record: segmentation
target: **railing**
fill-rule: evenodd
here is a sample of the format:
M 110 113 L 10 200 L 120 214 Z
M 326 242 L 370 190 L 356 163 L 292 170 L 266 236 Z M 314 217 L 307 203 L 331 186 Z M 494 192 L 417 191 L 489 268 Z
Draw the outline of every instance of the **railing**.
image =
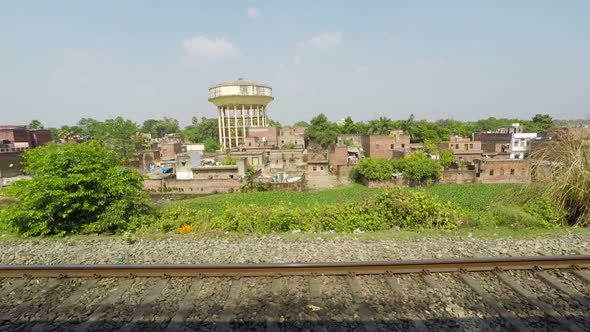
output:
M 209 90 L 209 98 L 213 98 L 225 96 L 265 96 L 272 97 L 272 92 L 271 88 L 267 87 L 259 86 L 225 86 L 213 88 Z

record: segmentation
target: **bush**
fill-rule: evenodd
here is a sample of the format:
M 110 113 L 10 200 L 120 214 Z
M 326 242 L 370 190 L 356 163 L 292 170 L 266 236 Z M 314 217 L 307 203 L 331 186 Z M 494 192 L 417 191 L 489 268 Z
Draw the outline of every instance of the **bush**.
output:
M 130 217 L 148 212 L 147 199 L 141 192 L 143 181 L 142 176 L 123 166 L 123 160 L 103 144 L 95 141 L 79 144 L 48 145 L 27 151 L 24 156 L 25 171 L 34 175 L 32 180 L 21 180 L 6 189 L 6 193 L 16 198 L 16 203 L 0 211 L 0 222 L 6 225 L 23 237 L 50 235 L 61 235 L 85 232 L 100 233 L 107 232 L 111 233 L 127 229 Z
M 222 214 L 215 214 L 207 210 L 192 211 L 185 208 L 177 208 L 164 211 L 156 224 L 159 230 L 166 232 L 174 231 L 179 227 L 185 224 L 208 231 L 213 230 L 236 233 L 255 234 L 266 234 L 274 232 L 285 232 L 296 230 L 320 232 L 333 230 L 339 232 L 351 232 L 357 229 L 364 231 L 387 230 L 397 226 L 406 229 L 433 228 L 452 229 L 460 225 L 458 216 L 450 206 L 438 203 L 431 197 L 423 193 L 411 192 L 401 189 L 385 191 L 375 197 L 369 198 L 361 202 L 310 208 L 306 209 L 295 207 L 288 203 L 279 203 L 271 207 L 260 207 L 253 204 L 245 204 L 226 206 Z
M 354 167 L 351 173 L 351 176 L 353 180 L 360 182 L 364 179 L 368 180 L 379 181 L 391 180 L 394 172 L 394 166 L 392 162 L 384 158 L 365 158 L 360 160 L 358 164 Z
M 559 139 L 543 143 L 529 158 L 536 161 L 533 165 L 533 173 L 542 184 L 544 193 L 564 214 L 564 218 L 569 225 L 584 226 L 590 226 L 590 171 L 590 135 L 585 131 L 571 128 L 559 134 Z
M 565 218 L 566 214 L 557 207 L 554 204 L 551 200 L 546 197 L 542 196 L 531 201 L 526 203 L 523 208 L 524 211 L 538 218 L 543 227 L 552 227 L 560 225 L 564 223 Z
M 516 228 L 521 228 L 540 227 L 544 226 L 541 220 L 537 217 L 528 213 L 517 207 L 501 207 L 493 212 L 493 217 L 496 225 L 501 226 L 510 226 Z
M 441 167 L 438 161 L 430 158 L 424 154 L 420 153 L 415 153 L 408 156 L 403 159 L 403 168 L 402 173 L 404 178 L 408 179 L 411 185 L 421 185 L 433 183 L 439 179 L 441 172 Z

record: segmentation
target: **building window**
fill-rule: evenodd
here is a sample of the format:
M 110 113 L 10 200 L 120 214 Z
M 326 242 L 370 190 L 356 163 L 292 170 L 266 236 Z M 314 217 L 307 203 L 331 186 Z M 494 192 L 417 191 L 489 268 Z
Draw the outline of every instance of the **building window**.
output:
M 510 170 L 510 175 L 515 175 L 515 170 L 513 169 Z
M 470 148 L 473 149 L 474 145 L 473 147 L 473 144 L 470 144 Z
M 390 149 L 394 150 L 392 149 L 394 149 L 394 144 L 390 144 Z
M 284 140 L 281 140 L 282 145 L 284 142 Z
M 233 179 L 234 177 L 234 175 L 232 174 L 228 176 L 230 177 L 228 178 Z
M 283 160 L 283 163 L 286 163 L 286 160 Z
M 504 169 L 500 169 L 500 176 L 503 176 L 504 174 Z
M 320 170 L 322 170 L 323 172 L 324 168 L 323 166 L 322 166 L 320 166 Z
M 401 144 L 401 147 L 404 148 L 405 148 L 405 144 Z
M 459 150 L 457 149 L 459 149 L 459 144 L 455 144 L 455 149 Z
M 313 166 L 313 171 L 317 171 L 317 167 L 315 166 Z
M 494 169 L 490 169 L 489 174 L 490 176 L 494 176 Z

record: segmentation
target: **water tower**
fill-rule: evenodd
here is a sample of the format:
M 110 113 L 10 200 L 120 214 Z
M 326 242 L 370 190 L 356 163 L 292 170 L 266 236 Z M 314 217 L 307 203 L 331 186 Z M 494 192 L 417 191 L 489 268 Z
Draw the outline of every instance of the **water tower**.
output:
M 268 127 L 268 121 L 266 111 L 267 104 L 274 99 L 272 96 L 272 90 L 269 86 L 241 79 L 225 82 L 209 88 L 209 101 L 216 106 L 218 111 L 219 141 L 223 149 L 237 147 L 243 143 L 244 139 L 247 135 L 248 128 L 259 127 Z

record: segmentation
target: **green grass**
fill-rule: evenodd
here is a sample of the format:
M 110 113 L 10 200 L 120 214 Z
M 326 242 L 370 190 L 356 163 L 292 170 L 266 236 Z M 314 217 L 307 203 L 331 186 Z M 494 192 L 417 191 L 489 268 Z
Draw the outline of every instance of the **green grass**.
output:
M 189 208 L 193 210 L 209 210 L 215 213 L 222 213 L 226 207 L 230 206 L 247 205 L 253 205 L 259 207 L 271 207 L 281 203 L 287 204 L 291 206 L 304 209 L 322 206 L 359 202 L 366 198 L 379 192 L 379 189 L 371 189 L 359 184 L 355 184 L 332 189 L 310 192 L 285 192 L 281 191 L 269 192 L 261 192 L 213 195 L 164 203 L 160 208 L 165 209 L 180 207 Z
M 221 213 L 227 206 L 248 205 L 263 207 L 271 207 L 281 203 L 289 204 L 295 208 L 303 209 L 324 206 L 357 202 L 361 202 L 365 199 L 380 192 L 381 188 L 370 188 L 357 184 L 337 188 L 311 192 L 262 192 L 213 195 L 164 203 L 161 208 L 166 209 L 176 207 L 183 207 L 198 210 L 209 210 L 215 213 Z M 423 188 L 413 188 L 407 189 L 424 191 L 434 196 L 441 202 L 450 202 L 455 206 L 460 209 L 476 213 L 488 211 L 498 206 L 521 206 L 525 201 L 525 195 L 520 194 L 524 187 L 520 184 L 472 184 L 468 185 L 439 185 Z

